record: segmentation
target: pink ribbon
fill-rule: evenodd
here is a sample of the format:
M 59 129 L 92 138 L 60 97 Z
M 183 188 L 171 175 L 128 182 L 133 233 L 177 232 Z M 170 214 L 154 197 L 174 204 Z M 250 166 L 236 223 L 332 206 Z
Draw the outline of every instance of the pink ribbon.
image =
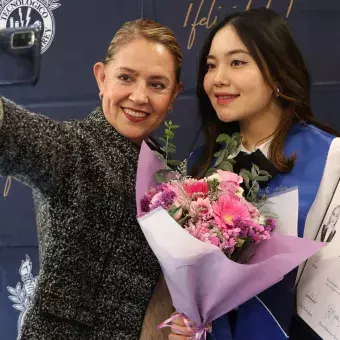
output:
M 184 335 L 188 335 L 187 332 L 184 332 L 179 328 L 175 325 L 173 323 L 174 320 L 179 317 L 182 317 L 185 325 L 190 334 L 189 336 L 193 336 L 192 337 L 193 340 L 206 340 L 207 334 L 207 333 L 211 333 L 212 329 L 212 325 L 199 326 L 198 328 L 194 322 L 189 320 L 186 316 L 181 313 L 175 313 L 168 319 L 161 323 L 158 327 L 160 329 L 167 327 L 170 327 L 178 333 L 176 334 Z

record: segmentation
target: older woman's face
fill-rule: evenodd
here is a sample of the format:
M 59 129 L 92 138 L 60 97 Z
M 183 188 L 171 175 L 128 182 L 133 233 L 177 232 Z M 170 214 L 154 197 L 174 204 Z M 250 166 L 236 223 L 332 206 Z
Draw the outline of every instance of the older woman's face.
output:
M 111 61 L 105 66 L 101 63 L 97 63 L 94 67 L 94 72 L 102 98 L 102 108 L 108 122 L 121 134 L 130 140 L 138 144 L 152 133 L 164 120 L 168 111 L 172 106 L 174 101 L 178 94 L 179 90 L 179 86 L 176 80 L 175 65 L 174 58 L 165 46 L 141 38 L 133 41 L 125 46 L 121 47 Z

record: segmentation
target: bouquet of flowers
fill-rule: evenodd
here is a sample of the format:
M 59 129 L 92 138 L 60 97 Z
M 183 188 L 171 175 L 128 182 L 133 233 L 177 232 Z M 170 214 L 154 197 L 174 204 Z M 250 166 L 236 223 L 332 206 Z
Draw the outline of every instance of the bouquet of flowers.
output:
M 266 216 L 243 197 L 244 189 L 239 185 L 244 181 L 240 175 L 218 169 L 217 173 L 205 178 L 198 180 L 187 177 L 170 181 L 151 188 L 144 196 L 141 201 L 142 216 L 157 208 L 161 207 L 188 232 L 193 236 L 201 241 L 215 245 L 228 257 L 232 258 L 251 243 L 257 243 L 270 239 L 270 233 L 275 229 L 276 219 Z
M 196 339 L 204 337 L 209 329 L 206 325 L 278 282 L 288 273 L 319 250 L 324 245 L 318 242 L 283 234 L 279 231 L 297 228 L 298 189 L 277 193 L 270 197 L 259 189 L 258 181 L 267 181 L 270 175 L 253 164 L 252 170 L 243 170 L 238 174 L 232 172 L 235 162 L 234 157 L 238 153 L 241 142 L 240 136 L 236 134 L 232 136 L 222 135 L 216 140 L 226 146 L 215 154 L 217 161 L 204 178 L 198 180 L 186 175 L 186 162 L 169 161 L 168 152 L 175 152 L 175 146 L 168 141 L 175 136 L 172 130 L 178 127 L 170 122 L 166 122 L 165 136 L 161 140 L 164 144 L 162 150 L 164 154 L 154 153 L 144 142 L 140 152 L 137 176 L 136 197 L 139 223 L 150 246 L 158 259 L 163 271 L 177 313 L 160 327 L 171 325 L 171 321 L 180 314 L 194 323 L 191 328 Z

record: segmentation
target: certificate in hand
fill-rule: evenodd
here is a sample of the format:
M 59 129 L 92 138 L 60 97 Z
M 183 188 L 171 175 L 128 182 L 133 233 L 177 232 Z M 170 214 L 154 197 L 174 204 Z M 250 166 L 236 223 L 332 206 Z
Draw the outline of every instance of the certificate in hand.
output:
M 323 248 L 316 254 L 307 261 L 297 287 L 297 311 L 300 317 L 324 340 L 335 340 L 340 339 L 340 222 L 339 218 L 340 210 L 340 180 L 318 232 L 316 240 L 328 242 L 327 246 Z

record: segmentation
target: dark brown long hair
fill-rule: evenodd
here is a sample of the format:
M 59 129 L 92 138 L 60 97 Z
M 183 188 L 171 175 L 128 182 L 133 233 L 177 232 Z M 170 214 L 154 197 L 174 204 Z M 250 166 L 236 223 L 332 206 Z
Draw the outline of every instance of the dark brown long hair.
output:
M 285 157 L 283 150 L 286 137 L 293 124 L 297 122 L 303 122 L 307 124 L 312 124 L 327 132 L 338 135 L 336 131 L 316 121 L 310 107 L 310 90 L 311 86 L 310 77 L 303 58 L 290 32 L 287 22 L 278 14 L 271 10 L 264 8 L 259 8 L 243 12 L 235 13 L 226 17 L 212 29 L 202 48 L 199 60 L 197 91 L 199 110 L 205 135 L 205 146 L 190 174 L 196 177 L 202 177 L 210 166 L 214 154 L 218 147 L 216 139 L 220 133 L 228 133 L 239 132 L 239 122 L 225 123 L 220 121 L 203 87 L 204 78 L 207 72 L 207 59 L 214 36 L 221 29 L 228 25 L 233 27 L 260 69 L 265 80 L 272 86 L 275 92 L 277 84 L 280 90 L 278 99 L 286 110 L 273 136 L 269 151 L 269 158 L 280 172 L 289 172 L 294 165 L 296 155 Z

